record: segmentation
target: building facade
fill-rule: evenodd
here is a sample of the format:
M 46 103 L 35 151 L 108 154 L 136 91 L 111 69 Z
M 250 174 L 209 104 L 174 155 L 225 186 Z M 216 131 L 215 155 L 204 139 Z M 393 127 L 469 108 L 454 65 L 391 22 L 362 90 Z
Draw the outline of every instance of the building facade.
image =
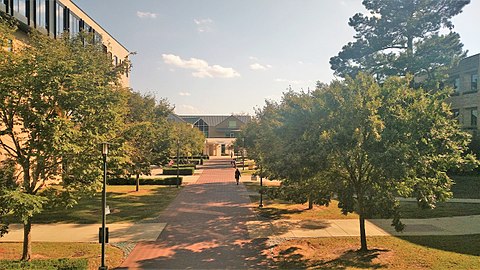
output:
M 74 3 L 70 0 L 0 0 L 0 16 L 10 16 L 14 18 L 18 21 L 18 30 L 15 34 L 16 40 L 9 41 L 9 49 L 15 50 L 15 46 L 20 45 L 17 43 L 28 43 L 28 31 L 33 28 L 37 30 L 41 33 L 56 39 L 60 38 L 64 35 L 75 36 L 81 31 L 85 31 L 93 34 L 95 42 L 101 43 L 105 52 L 112 60 L 113 64 L 117 65 L 129 58 L 130 52 L 120 43 Z M 129 88 L 129 76 L 128 71 L 121 76 L 122 85 Z M 5 159 L 5 155 L 0 149 L 0 160 Z M 13 144 L 7 138 L 3 138 L 6 144 Z
M 19 31 L 17 31 L 16 36 L 19 40 L 24 41 L 28 38 L 26 34 L 29 28 L 33 28 L 44 34 L 54 38 L 59 38 L 63 35 L 68 35 L 73 36 L 77 34 L 81 31 L 85 31 L 93 34 L 95 41 L 103 44 L 104 50 L 111 58 L 114 64 L 119 64 L 126 59 L 128 59 L 130 52 L 120 43 L 89 16 L 74 3 L 70 0 L 0 0 L 0 15 L 8 14 L 16 19 L 19 23 Z M 122 77 L 122 82 L 124 86 L 129 86 L 129 76 L 126 72 Z
M 454 90 L 454 92 L 449 99 L 454 116 L 457 117 L 461 125 L 464 129 L 469 130 L 475 135 L 477 135 L 479 127 L 478 118 L 478 111 L 480 107 L 480 101 L 479 86 L 478 82 L 480 66 L 480 54 L 476 54 L 460 61 L 458 66 L 451 70 L 450 75 L 451 84 Z
M 211 156 L 227 156 L 234 155 L 233 143 L 238 134 L 243 126 L 251 120 L 251 117 L 247 115 L 202 115 L 177 115 L 173 114 L 168 117 L 172 121 L 190 123 L 192 127 L 197 128 L 205 135 L 206 139 L 204 153 Z

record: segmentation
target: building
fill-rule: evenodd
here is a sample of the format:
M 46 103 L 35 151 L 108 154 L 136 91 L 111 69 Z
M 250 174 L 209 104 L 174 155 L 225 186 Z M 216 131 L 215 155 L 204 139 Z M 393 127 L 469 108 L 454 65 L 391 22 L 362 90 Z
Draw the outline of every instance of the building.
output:
M 189 124 L 203 132 L 206 138 L 204 153 L 211 156 L 220 156 L 224 155 L 228 156 L 234 154 L 233 143 L 237 135 L 245 124 L 251 121 L 251 117 L 247 115 L 202 115 L 179 115 L 171 114 L 168 120 L 179 122 L 184 122 Z
M 53 38 L 59 38 L 65 34 L 73 36 L 83 30 L 94 34 L 95 40 L 102 43 L 104 47 L 104 51 L 110 56 L 114 64 L 118 64 L 129 56 L 129 51 L 90 17 L 74 3 L 70 0 L 0 0 L 0 15 L 9 14 L 19 21 L 19 31 L 17 31 L 16 36 L 19 40 L 24 41 L 28 39 L 26 33 L 29 28 L 35 28 L 40 32 Z M 129 83 L 128 72 L 122 78 L 123 85 L 128 87 Z
M 460 61 L 458 66 L 452 69 L 450 73 L 450 78 L 454 91 L 452 95 L 449 99 L 454 116 L 458 117 L 461 126 L 467 130 L 471 130 L 475 136 L 479 127 L 478 118 L 478 110 L 480 106 L 480 98 L 478 81 L 480 66 L 480 54 L 476 54 Z
M 33 28 L 46 35 L 56 39 L 66 35 L 73 36 L 77 34 L 81 31 L 85 31 L 94 34 L 94 42 L 100 42 L 105 52 L 112 60 L 113 64 L 117 65 L 129 57 L 130 52 L 120 43 L 104 29 L 74 3 L 70 0 L 0 0 L 0 16 L 11 16 L 18 21 L 18 30 L 15 34 L 15 40 L 9 41 L 9 49 L 14 49 L 20 43 L 28 43 L 28 31 Z M 121 78 L 122 86 L 129 87 L 129 75 L 127 71 Z M 0 160 L 4 159 L 4 153 L 0 152 Z

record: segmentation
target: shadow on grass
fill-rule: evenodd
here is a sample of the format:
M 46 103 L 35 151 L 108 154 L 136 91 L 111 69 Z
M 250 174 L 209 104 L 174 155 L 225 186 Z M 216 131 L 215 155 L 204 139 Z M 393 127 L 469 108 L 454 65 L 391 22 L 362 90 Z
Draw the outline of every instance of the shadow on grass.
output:
M 298 214 L 304 211 L 296 209 L 282 209 L 276 208 L 264 207 L 260 209 L 259 208 L 258 212 L 261 217 L 273 220 L 284 219 L 287 217 L 284 215 Z
M 141 185 L 138 193 L 129 191 L 121 192 L 107 192 L 107 204 L 112 212 L 107 217 L 108 223 L 123 222 L 136 222 L 156 218 L 162 210 L 166 208 L 180 191 L 174 187 L 160 187 L 152 189 L 148 193 L 142 192 L 142 187 Z M 101 222 L 101 192 L 92 197 L 81 199 L 74 207 L 70 208 L 58 207 L 46 210 L 40 214 L 34 217 L 33 222 L 38 224 L 51 223 L 67 223 L 90 224 Z M 131 190 L 135 191 L 135 186 L 131 186 Z
M 480 234 L 473 235 L 446 235 L 424 236 L 398 236 L 398 238 L 415 244 L 435 249 L 447 251 L 457 253 L 469 255 L 480 256 Z
M 334 269 L 338 270 L 354 268 L 357 269 L 380 269 L 385 267 L 385 265 L 378 263 L 374 263 L 373 260 L 379 257 L 383 252 L 387 252 L 390 250 L 382 249 L 373 249 L 366 252 L 362 252 L 355 250 L 348 250 L 335 259 L 329 260 L 312 261 L 305 259 L 303 255 L 297 253 L 295 252 L 299 249 L 295 247 L 291 247 L 281 252 L 277 258 L 277 263 L 276 265 L 278 269 L 304 269 L 308 268 L 313 269 Z M 278 257 L 281 257 L 280 261 Z

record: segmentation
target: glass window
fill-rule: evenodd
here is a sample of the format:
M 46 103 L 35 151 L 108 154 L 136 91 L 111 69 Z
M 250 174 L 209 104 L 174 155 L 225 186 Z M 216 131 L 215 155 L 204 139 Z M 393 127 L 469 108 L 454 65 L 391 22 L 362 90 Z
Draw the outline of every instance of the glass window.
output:
M 237 122 L 235 121 L 229 121 L 228 127 L 231 128 L 236 128 L 237 126 Z
M 459 91 L 460 83 L 460 78 L 458 77 L 456 77 L 453 82 L 453 86 L 454 92 L 458 92 Z
M 456 118 L 454 119 L 458 118 L 458 117 L 460 113 L 459 109 L 452 109 L 453 118 Z
M 57 1 L 55 7 L 56 16 L 56 20 L 55 31 L 56 37 L 60 37 L 64 32 L 65 31 L 64 18 L 64 7 L 60 4 Z
M 207 124 L 201 119 L 197 121 L 194 125 L 196 127 L 206 136 L 204 137 L 208 137 L 209 133 L 209 128 Z
M 473 91 L 477 91 L 478 81 L 478 73 L 474 73 L 476 74 L 471 74 L 471 90 Z
M 116 56 L 114 56 L 114 65 L 117 66 L 118 66 L 119 62 L 118 61 L 118 57 Z
M 475 107 L 476 108 L 471 108 L 470 111 L 470 122 L 471 126 L 477 126 L 478 112 L 477 108 Z
M 18 13 L 26 17 L 26 7 L 27 1 L 25 0 L 13 0 L 13 11 Z
M 48 0 L 37 0 L 36 3 L 36 26 L 39 27 L 47 28 L 47 21 L 46 2 Z
M 70 13 L 69 20 L 69 31 L 70 37 L 74 37 L 76 35 L 80 32 L 80 19 L 72 13 Z

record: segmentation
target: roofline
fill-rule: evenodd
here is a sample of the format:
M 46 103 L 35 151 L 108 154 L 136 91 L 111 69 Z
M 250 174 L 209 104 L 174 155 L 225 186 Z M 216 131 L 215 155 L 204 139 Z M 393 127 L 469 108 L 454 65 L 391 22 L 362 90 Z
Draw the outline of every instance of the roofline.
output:
M 129 53 L 130 53 L 130 50 L 128 49 L 121 43 L 112 35 L 106 30 L 95 20 L 86 12 L 73 1 L 75 0 L 70 0 L 71 3 L 80 10 L 89 18 L 94 22 L 106 33 L 114 40 L 123 48 Z

